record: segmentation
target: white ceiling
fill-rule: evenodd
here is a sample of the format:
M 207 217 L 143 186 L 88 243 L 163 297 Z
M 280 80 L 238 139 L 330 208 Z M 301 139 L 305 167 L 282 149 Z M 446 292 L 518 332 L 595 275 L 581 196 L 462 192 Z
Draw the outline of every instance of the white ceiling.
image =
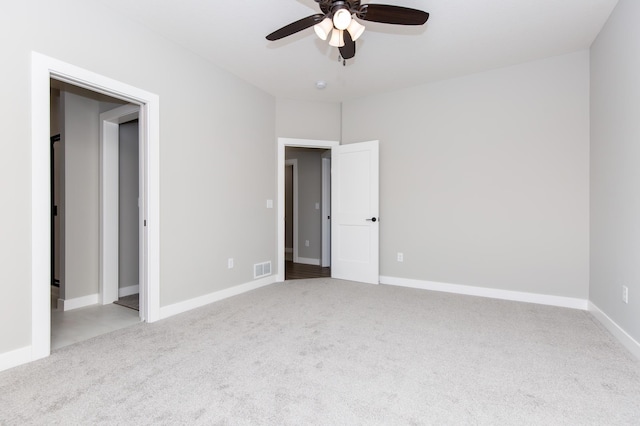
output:
M 315 0 L 96 0 L 187 48 L 234 74 L 276 96 L 295 99 L 338 101 L 444 79 L 571 52 L 589 47 L 619 0 L 386 0 L 361 2 L 398 5 L 428 11 L 431 17 L 425 26 L 413 27 L 364 22 L 367 28 L 357 43 L 357 55 L 344 66 L 339 62 L 337 49 L 318 39 L 312 28 L 275 42 L 266 41 L 265 35 L 291 22 L 319 12 Z M 325 80 L 329 86 L 322 91 L 315 89 L 316 80 Z

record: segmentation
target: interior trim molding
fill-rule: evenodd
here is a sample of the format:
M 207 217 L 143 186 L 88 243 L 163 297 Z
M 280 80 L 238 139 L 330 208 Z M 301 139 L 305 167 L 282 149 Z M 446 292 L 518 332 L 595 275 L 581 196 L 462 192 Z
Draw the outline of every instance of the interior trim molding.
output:
M 32 347 L 30 346 L 25 347 L 14 350 L 8 352 L 0 353 L 0 371 L 7 370 L 32 361 Z
M 295 260 L 295 264 L 296 263 L 311 265 L 320 266 L 321 264 L 321 260 L 319 259 L 310 258 L 298 257 L 296 262 Z
M 58 299 L 58 309 L 65 311 L 67 311 L 85 307 L 98 304 L 99 302 L 100 296 L 97 292 L 96 294 L 89 295 L 71 299 Z
M 124 297 L 139 293 L 139 285 L 135 285 L 124 287 L 122 287 L 118 289 L 118 296 L 120 297 Z
M 160 308 L 160 319 L 165 319 L 175 315 L 189 311 L 218 301 L 257 289 L 258 288 L 273 284 L 277 282 L 275 274 L 267 277 L 218 291 L 177 303 L 166 306 Z
M 587 310 L 588 306 L 588 300 L 584 299 L 524 292 L 473 286 L 426 281 L 385 276 L 380 276 L 380 283 L 390 285 L 406 287 L 450 293 L 490 298 L 522 302 L 569 308 L 583 310 Z
M 639 360 L 640 360 L 640 343 L 630 335 L 612 319 L 594 304 L 593 302 L 589 301 L 588 304 L 588 310 L 608 331 L 612 333 L 615 338 Z

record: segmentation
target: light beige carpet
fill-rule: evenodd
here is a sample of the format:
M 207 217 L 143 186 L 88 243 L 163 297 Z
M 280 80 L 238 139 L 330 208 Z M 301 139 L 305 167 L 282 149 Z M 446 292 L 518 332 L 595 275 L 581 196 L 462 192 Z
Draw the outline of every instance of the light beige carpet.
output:
M 284 425 L 319 424 L 478 424 L 482 425 L 527 424 L 625 425 L 640 424 L 640 365 L 586 312 L 574 310 L 385 286 L 376 286 L 326 279 L 320 279 L 273 285 L 153 324 L 140 324 L 58 350 L 46 359 L 0 373 L 0 425 L 44 424 L 261 424 Z

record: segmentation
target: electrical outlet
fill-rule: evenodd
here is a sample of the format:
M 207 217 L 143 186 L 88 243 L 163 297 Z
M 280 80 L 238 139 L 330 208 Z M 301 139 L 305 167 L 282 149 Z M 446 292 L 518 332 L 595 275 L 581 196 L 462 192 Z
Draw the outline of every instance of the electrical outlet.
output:
M 628 304 L 628 287 L 623 285 L 622 288 L 622 298 L 623 302 Z
M 228 261 L 228 268 L 231 269 L 234 267 L 234 260 L 233 258 L 229 258 Z
M 397 254 L 397 261 L 399 262 L 403 262 L 404 258 L 403 257 L 403 253 L 399 252 Z

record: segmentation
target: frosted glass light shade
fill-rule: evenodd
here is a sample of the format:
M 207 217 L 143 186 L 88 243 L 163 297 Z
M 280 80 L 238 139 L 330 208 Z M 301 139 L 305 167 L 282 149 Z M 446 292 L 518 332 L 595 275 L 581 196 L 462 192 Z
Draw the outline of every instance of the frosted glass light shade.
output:
M 330 46 L 337 47 L 342 47 L 345 45 L 343 31 L 334 28 L 329 43 Z
M 344 30 L 348 27 L 352 20 L 351 13 L 346 9 L 340 9 L 334 13 L 333 19 L 333 23 L 336 28 L 340 30 Z
M 324 20 L 314 26 L 314 29 L 318 37 L 323 40 L 326 40 L 328 36 L 333 28 L 333 23 L 331 19 L 327 18 L 324 19 Z
M 351 22 L 347 28 L 347 30 L 351 36 L 351 40 L 355 41 L 362 35 L 366 27 L 362 25 L 354 19 L 352 19 Z

